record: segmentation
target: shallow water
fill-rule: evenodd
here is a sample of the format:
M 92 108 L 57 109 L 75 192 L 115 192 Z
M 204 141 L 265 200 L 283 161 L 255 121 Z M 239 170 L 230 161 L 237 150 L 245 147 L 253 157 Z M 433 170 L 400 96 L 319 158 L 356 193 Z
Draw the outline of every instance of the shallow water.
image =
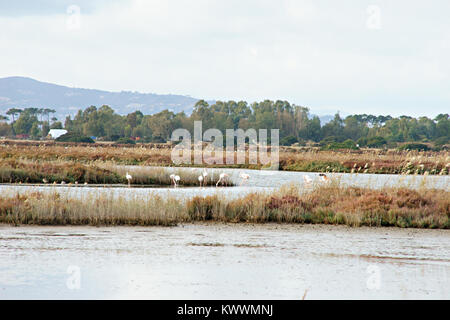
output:
M 86 195 L 101 194 L 146 197 L 154 195 L 173 196 L 179 198 L 189 198 L 196 195 L 210 195 L 217 194 L 230 198 L 235 198 L 253 192 L 269 192 L 288 184 L 297 184 L 301 190 L 307 191 L 311 190 L 312 186 L 306 186 L 303 181 L 303 176 L 308 175 L 313 181 L 312 185 L 317 185 L 321 183 L 318 173 L 291 172 L 283 171 L 255 170 L 227 169 L 215 169 L 206 170 L 215 182 L 222 171 L 230 175 L 230 180 L 238 187 L 220 187 L 210 186 L 205 188 L 193 187 L 182 187 L 178 188 L 168 187 L 153 187 L 149 188 L 120 186 L 89 186 L 80 185 L 76 186 L 46 185 L 0 185 L 0 192 L 4 193 L 8 191 L 21 193 L 31 191 L 52 192 L 56 191 L 75 197 L 81 197 Z M 343 186 L 354 186 L 375 188 L 404 186 L 410 188 L 432 188 L 450 190 L 450 176 L 433 176 L 356 174 L 335 173 L 327 174 L 331 179 L 339 182 Z M 193 173 L 201 175 L 203 168 L 166 168 L 168 175 L 174 171 L 181 176 L 181 185 L 183 178 L 183 173 L 192 175 Z M 154 167 L 132 166 L 120 166 L 132 174 L 134 170 L 142 170 L 146 168 L 151 171 Z M 238 175 L 242 172 L 249 174 L 250 178 L 240 187 L 241 181 Z
M 16 227 L 0 225 L 0 299 L 50 299 L 130 298 L 175 299 L 301 299 L 306 291 L 306 299 L 450 299 L 450 232 L 446 230 L 425 230 L 386 228 L 351 228 L 340 226 L 220 224 L 190 224 L 174 227 L 36 227 L 30 226 Z

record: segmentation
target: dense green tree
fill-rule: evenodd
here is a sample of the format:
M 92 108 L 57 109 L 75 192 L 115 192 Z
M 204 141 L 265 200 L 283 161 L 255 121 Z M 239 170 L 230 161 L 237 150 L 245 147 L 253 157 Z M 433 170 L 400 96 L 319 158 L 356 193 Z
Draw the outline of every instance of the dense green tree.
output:
M 415 118 L 407 116 L 396 117 L 362 114 L 350 115 L 344 119 L 337 113 L 331 121 L 322 126 L 318 116 L 311 116 L 307 107 L 291 104 L 287 101 L 279 100 L 275 101 L 267 100 L 250 104 L 244 101 L 217 101 L 210 105 L 204 100 L 199 100 L 195 105 L 191 115 L 165 110 L 153 115 L 144 115 L 139 110 L 124 116 L 116 114 L 113 109 L 106 105 L 99 107 L 91 106 L 83 110 L 79 110 L 73 118 L 69 116 L 65 119 L 64 126 L 70 133 L 80 136 L 95 136 L 114 141 L 123 138 L 140 137 L 142 141 L 164 142 L 170 140 L 173 129 L 184 128 L 193 133 L 194 121 L 202 120 L 202 129 L 217 128 L 225 134 L 225 129 L 280 129 L 280 140 L 284 144 L 289 144 L 295 141 L 303 142 L 308 141 L 321 142 L 321 146 L 332 145 L 331 147 L 355 147 L 357 142 L 360 146 L 377 147 L 392 146 L 398 143 L 413 142 L 433 142 L 437 146 L 448 144 L 450 140 L 450 122 L 448 114 L 441 114 L 433 119 L 425 117 Z M 54 117 L 50 123 L 50 115 L 55 110 L 44 108 L 29 108 L 25 109 L 11 108 L 7 113 L 12 119 L 12 125 L 4 124 L 19 133 L 35 135 L 37 127 L 42 135 L 47 135 L 49 128 L 61 128 L 63 124 Z M 2 132 L 8 132 L 3 125 Z

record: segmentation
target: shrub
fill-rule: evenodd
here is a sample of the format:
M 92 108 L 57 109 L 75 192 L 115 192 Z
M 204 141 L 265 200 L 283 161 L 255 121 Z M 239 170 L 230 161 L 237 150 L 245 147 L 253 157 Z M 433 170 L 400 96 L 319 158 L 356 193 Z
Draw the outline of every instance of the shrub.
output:
M 376 137 L 370 138 L 367 141 L 366 145 L 370 148 L 379 148 L 387 144 L 387 142 L 383 137 L 377 136 Z
M 438 148 L 440 149 L 441 148 L 445 145 L 450 144 L 450 138 L 445 136 L 443 137 L 438 138 L 434 141 L 434 145 Z
M 94 139 L 93 141 L 90 137 L 80 135 L 76 133 L 67 133 L 63 135 L 54 140 L 58 142 L 71 142 L 90 143 L 94 143 Z
M 334 142 L 330 143 L 321 149 L 326 150 L 345 149 L 358 149 L 355 142 L 353 140 L 349 139 L 348 139 L 343 142 L 339 143 L 340 142 Z
M 280 140 L 280 145 L 286 146 L 290 146 L 297 142 L 298 142 L 297 138 L 291 135 L 285 137 Z
M 121 137 L 123 138 L 120 138 L 114 143 L 119 144 L 136 144 L 135 141 L 129 138 Z
M 429 151 L 430 149 L 430 147 L 428 145 L 420 143 L 408 143 L 399 147 L 399 150 L 412 150 L 425 151 Z

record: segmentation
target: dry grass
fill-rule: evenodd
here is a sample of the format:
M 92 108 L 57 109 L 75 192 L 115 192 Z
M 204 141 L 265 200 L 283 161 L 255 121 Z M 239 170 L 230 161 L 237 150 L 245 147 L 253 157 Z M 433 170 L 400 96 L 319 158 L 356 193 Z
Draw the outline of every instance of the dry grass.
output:
M 218 196 L 194 197 L 185 201 L 171 197 L 165 198 L 151 194 L 147 199 L 94 195 L 87 196 L 80 199 L 72 199 L 58 194 L 36 193 L 2 195 L 0 199 L 0 222 L 14 224 L 64 225 L 173 225 L 177 223 L 203 221 L 245 223 L 264 223 L 268 222 L 287 223 L 342 224 L 355 227 L 360 226 L 389 226 L 415 228 L 450 228 L 450 196 L 448 191 L 442 190 L 422 189 L 417 191 L 404 188 L 394 188 L 379 190 L 363 188 L 345 188 L 333 184 L 319 187 L 305 194 L 293 186 L 283 188 L 270 194 L 253 193 L 239 199 L 228 199 Z
M 450 155 L 448 151 L 432 152 L 381 150 L 324 151 L 310 148 L 303 148 L 281 147 L 279 155 L 280 169 L 288 171 L 323 172 L 387 173 L 402 174 L 449 174 L 450 166 Z M 112 146 L 107 144 L 81 145 L 74 144 L 38 143 L 21 144 L 22 143 L 4 143 L 0 145 L 0 159 L 10 159 L 18 161 L 26 160 L 31 161 L 75 161 L 82 164 L 91 165 L 97 165 L 103 163 L 130 165 L 165 166 L 173 166 L 171 159 L 171 147 L 167 144 L 154 144 L 131 146 Z M 223 165 L 215 164 L 211 165 L 203 164 L 198 166 L 215 167 L 234 167 L 256 169 L 261 169 L 261 164 L 251 164 L 234 165 L 230 164 Z M 248 151 L 246 156 L 248 160 Z
M 125 177 L 127 169 L 110 162 L 93 162 L 85 164 L 75 161 L 57 160 L 49 161 L 21 159 L 17 160 L 10 158 L 0 159 L 0 183 L 43 183 L 44 178 L 49 183 L 76 183 L 103 184 L 127 184 L 128 182 Z M 133 166 L 132 170 L 129 170 L 133 178 L 131 182 L 134 185 L 171 185 L 172 183 L 168 173 L 163 167 L 150 167 Z M 185 186 L 195 186 L 199 184 L 198 178 L 199 172 L 183 172 L 174 168 L 173 173 L 182 177 L 179 184 Z M 205 181 L 206 185 L 214 185 L 213 176 L 208 176 Z M 232 182 L 227 181 L 227 186 L 233 186 Z

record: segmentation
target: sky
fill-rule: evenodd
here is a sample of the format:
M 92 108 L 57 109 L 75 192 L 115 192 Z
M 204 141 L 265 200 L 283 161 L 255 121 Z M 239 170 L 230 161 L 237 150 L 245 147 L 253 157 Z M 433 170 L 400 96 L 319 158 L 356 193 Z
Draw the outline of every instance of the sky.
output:
M 220 0 L 76 0 L 12 1 L 0 0 L 0 77 L 23 76 L 42 81 L 74 87 L 118 91 L 122 90 L 164 94 L 181 94 L 209 100 L 245 100 L 249 102 L 279 99 L 307 107 L 318 114 L 339 111 L 343 113 L 361 113 L 420 116 L 433 116 L 450 111 L 450 22 L 450 1 L 446 0 L 370 0 Z

